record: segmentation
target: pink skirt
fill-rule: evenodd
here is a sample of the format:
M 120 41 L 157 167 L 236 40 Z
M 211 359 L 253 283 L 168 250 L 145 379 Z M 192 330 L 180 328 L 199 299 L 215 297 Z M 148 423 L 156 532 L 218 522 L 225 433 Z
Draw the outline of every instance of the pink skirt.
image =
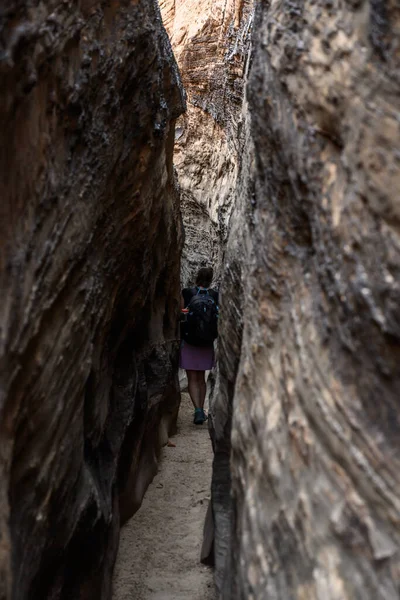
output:
M 180 368 L 187 370 L 206 371 L 210 370 L 213 368 L 215 360 L 213 346 L 207 347 L 199 347 L 191 345 L 184 341 L 181 342 L 180 361 Z

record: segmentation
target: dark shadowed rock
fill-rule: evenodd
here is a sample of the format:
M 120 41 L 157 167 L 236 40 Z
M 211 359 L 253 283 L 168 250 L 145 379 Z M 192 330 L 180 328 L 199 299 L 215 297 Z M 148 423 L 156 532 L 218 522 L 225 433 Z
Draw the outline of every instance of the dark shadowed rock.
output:
M 259 2 L 255 18 L 254 53 L 248 88 L 247 131 L 243 138 L 243 157 L 221 291 L 220 394 L 212 413 L 218 438 L 213 483 L 213 506 L 216 520 L 217 582 L 223 599 L 396 600 L 400 593 L 400 413 L 399 409 L 400 301 L 399 177 L 400 101 L 398 42 L 399 20 L 393 3 Z M 231 301 L 232 289 L 241 290 L 242 320 L 234 311 Z M 229 515 L 228 455 L 231 463 L 233 509 Z
M 0 94 L 1 162 L 1 325 L 0 597 L 16 600 L 109 598 L 111 575 L 118 539 L 120 512 L 123 521 L 135 511 L 154 472 L 157 453 L 175 419 L 178 407 L 176 318 L 179 307 L 179 275 L 181 240 L 180 214 L 172 169 L 174 122 L 185 107 L 177 70 L 155 1 L 115 2 L 64 2 L 29 4 L 9 1 L 1 8 L 1 90 Z

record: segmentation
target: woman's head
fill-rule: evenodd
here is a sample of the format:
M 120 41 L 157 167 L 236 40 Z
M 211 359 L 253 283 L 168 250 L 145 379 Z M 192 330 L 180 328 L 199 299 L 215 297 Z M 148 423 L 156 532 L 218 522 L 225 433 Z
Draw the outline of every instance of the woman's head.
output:
M 196 277 L 196 281 L 195 282 L 197 286 L 205 287 L 206 288 L 210 287 L 213 277 L 213 268 L 209 267 L 203 267 L 199 269 L 199 270 Z

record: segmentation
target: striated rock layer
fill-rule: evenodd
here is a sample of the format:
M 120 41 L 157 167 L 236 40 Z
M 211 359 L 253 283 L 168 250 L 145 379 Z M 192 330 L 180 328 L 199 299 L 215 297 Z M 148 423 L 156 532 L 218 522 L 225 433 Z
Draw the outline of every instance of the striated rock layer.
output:
M 218 281 L 221 272 L 222 258 L 227 236 L 229 219 L 232 208 L 239 160 L 237 140 L 244 80 L 252 20 L 252 0 L 160 0 L 161 12 L 181 73 L 184 86 L 188 96 L 188 112 L 177 120 L 174 160 L 181 190 L 181 203 L 185 232 L 185 241 L 182 259 L 182 285 L 192 284 L 194 276 L 199 266 L 213 264 Z
M 109 598 L 111 573 L 118 541 L 119 524 L 136 510 L 154 470 L 157 451 L 175 420 L 179 402 L 176 347 L 181 239 L 180 213 L 172 168 L 174 121 L 184 109 L 183 95 L 171 50 L 155 1 L 132 2 L 51 2 L 32 5 L 10 1 L 2 8 L 0 120 L 1 132 L 1 323 L 0 597 L 16 600 Z
M 243 158 L 222 283 L 219 394 L 213 408 L 216 454 L 213 482 L 213 507 L 216 518 L 217 583 L 223 599 L 396 600 L 400 594 L 400 415 L 399 404 L 400 310 L 399 163 L 400 77 L 398 46 L 399 20 L 393 3 L 259 2 L 255 17 L 254 52 L 248 87 L 247 127 L 243 130 Z M 228 481 L 230 457 L 232 484 Z M 234 506 L 229 505 L 230 487 Z

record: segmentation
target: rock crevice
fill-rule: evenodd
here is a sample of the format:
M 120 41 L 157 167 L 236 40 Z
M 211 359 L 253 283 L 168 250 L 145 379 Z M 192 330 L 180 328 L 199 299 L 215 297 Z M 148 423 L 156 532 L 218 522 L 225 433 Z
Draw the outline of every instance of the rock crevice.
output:
M 174 160 L 177 171 L 182 199 L 181 203 L 185 233 L 185 241 L 182 258 L 182 285 L 191 285 L 198 267 L 210 264 L 214 266 L 216 282 L 220 280 L 224 248 L 227 240 L 229 218 L 233 207 L 236 181 L 239 160 L 238 129 L 241 112 L 244 80 L 253 14 L 253 5 L 251 1 L 238 2 L 182 0 L 178 2 L 160 0 L 161 13 L 179 66 L 188 98 L 188 111 L 177 120 Z

